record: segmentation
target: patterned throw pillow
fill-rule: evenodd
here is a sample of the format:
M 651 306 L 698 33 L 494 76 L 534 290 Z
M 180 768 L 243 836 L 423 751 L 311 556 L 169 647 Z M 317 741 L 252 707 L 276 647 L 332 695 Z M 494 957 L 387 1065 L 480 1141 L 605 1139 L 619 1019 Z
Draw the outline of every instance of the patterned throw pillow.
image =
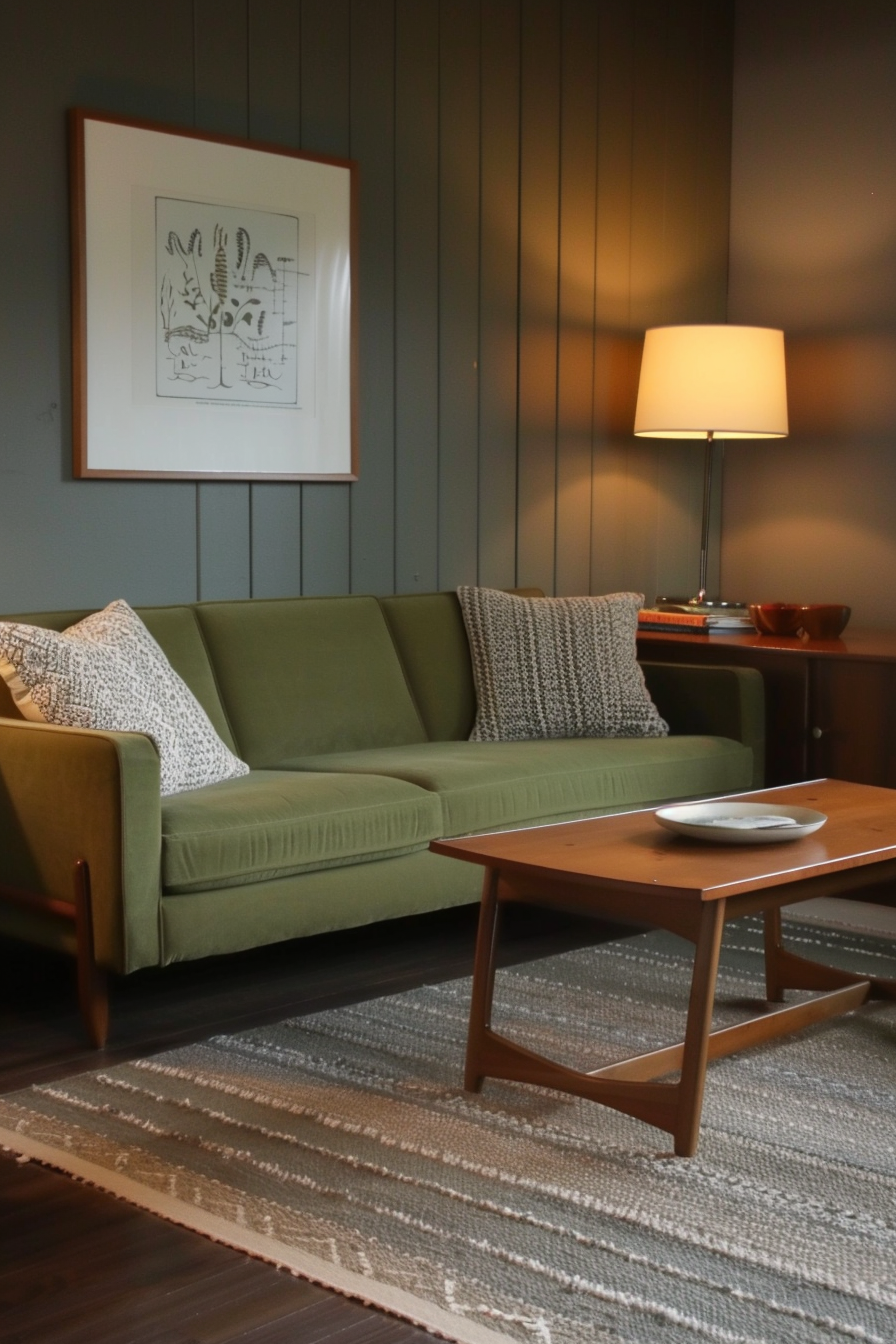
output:
M 457 589 L 469 640 L 477 698 L 477 715 L 470 739 L 476 741 L 511 741 L 531 739 L 595 737 L 659 737 L 670 731 L 650 698 L 636 656 L 637 617 L 644 597 L 629 592 L 598 597 L 544 598 L 521 597 L 492 589 L 464 586 Z
M 202 707 L 173 668 L 145 625 L 125 601 L 118 600 L 61 633 L 16 622 L 0 622 L 0 674 L 7 683 L 17 706 L 25 719 L 67 726 L 142 733 L 154 740 L 161 762 L 161 794 L 166 795 L 243 775 L 250 769 L 222 741 Z

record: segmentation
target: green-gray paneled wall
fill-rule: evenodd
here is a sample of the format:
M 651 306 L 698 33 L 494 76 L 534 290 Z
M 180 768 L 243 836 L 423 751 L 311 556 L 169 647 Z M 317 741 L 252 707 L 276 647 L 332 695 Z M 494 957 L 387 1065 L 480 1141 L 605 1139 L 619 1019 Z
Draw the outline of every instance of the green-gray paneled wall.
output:
M 696 579 L 703 460 L 699 447 L 634 441 L 631 432 L 641 335 L 648 324 L 726 319 L 733 0 L 161 0 L 133 7 L 114 0 L 32 0 L 5 12 L 0 62 L 0 155 L 5 202 L 0 218 L 0 512 L 7 561 L 0 569 L 0 610 L 93 606 L 122 595 L 134 603 L 305 593 L 422 591 L 469 582 L 539 585 L 549 592 L 691 589 Z M 360 476 L 355 484 L 72 480 L 66 108 L 77 105 L 354 158 L 360 168 Z

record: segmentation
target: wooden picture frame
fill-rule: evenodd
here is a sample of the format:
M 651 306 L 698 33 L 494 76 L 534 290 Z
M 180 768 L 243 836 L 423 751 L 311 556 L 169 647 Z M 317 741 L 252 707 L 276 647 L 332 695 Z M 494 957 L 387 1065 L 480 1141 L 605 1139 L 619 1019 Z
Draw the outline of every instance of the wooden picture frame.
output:
M 75 108 L 69 113 L 72 200 L 73 438 L 75 478 L 350 481 L 357 478 L 356 168 L 353 162 Z

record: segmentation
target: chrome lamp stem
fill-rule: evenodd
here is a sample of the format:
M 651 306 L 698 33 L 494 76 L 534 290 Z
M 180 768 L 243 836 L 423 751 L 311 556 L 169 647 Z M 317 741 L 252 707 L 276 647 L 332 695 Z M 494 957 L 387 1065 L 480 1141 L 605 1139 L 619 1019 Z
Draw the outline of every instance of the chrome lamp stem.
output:
M 708 557 L 710 513 L 713 467 L 713 449 L 714 431 L 710 430 L 707 434 L 704 463 L 704 476 L 702 522 L 699 575 L 699 591 L 694 601 L 701 604 L 706 602 L 707 569 Z

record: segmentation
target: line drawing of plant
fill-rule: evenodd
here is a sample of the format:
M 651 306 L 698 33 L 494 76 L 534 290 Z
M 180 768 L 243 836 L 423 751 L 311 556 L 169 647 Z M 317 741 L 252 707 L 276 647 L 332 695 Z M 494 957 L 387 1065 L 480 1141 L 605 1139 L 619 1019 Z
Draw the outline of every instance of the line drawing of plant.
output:
M 275 267 L 263 246 L 253 250 L 251 231 L 236 208 L 210 206 L 196 202 L 168 201 L 164 219 L 186 220 L 193 227 L 160 227 L 157 201 L 158 313 L 159 327 L 157 389 L 160 395 L 193 395 L 188 384 L 204 383 L 203 397 L 218 394 L 214 399 L 294 402 L 297 379 L 295 338 L 298 270 L 298 220 L 254 211 L 256 219 L 274 242 L 284 238 L 295 245 L 290 253 L 278 254 Z

